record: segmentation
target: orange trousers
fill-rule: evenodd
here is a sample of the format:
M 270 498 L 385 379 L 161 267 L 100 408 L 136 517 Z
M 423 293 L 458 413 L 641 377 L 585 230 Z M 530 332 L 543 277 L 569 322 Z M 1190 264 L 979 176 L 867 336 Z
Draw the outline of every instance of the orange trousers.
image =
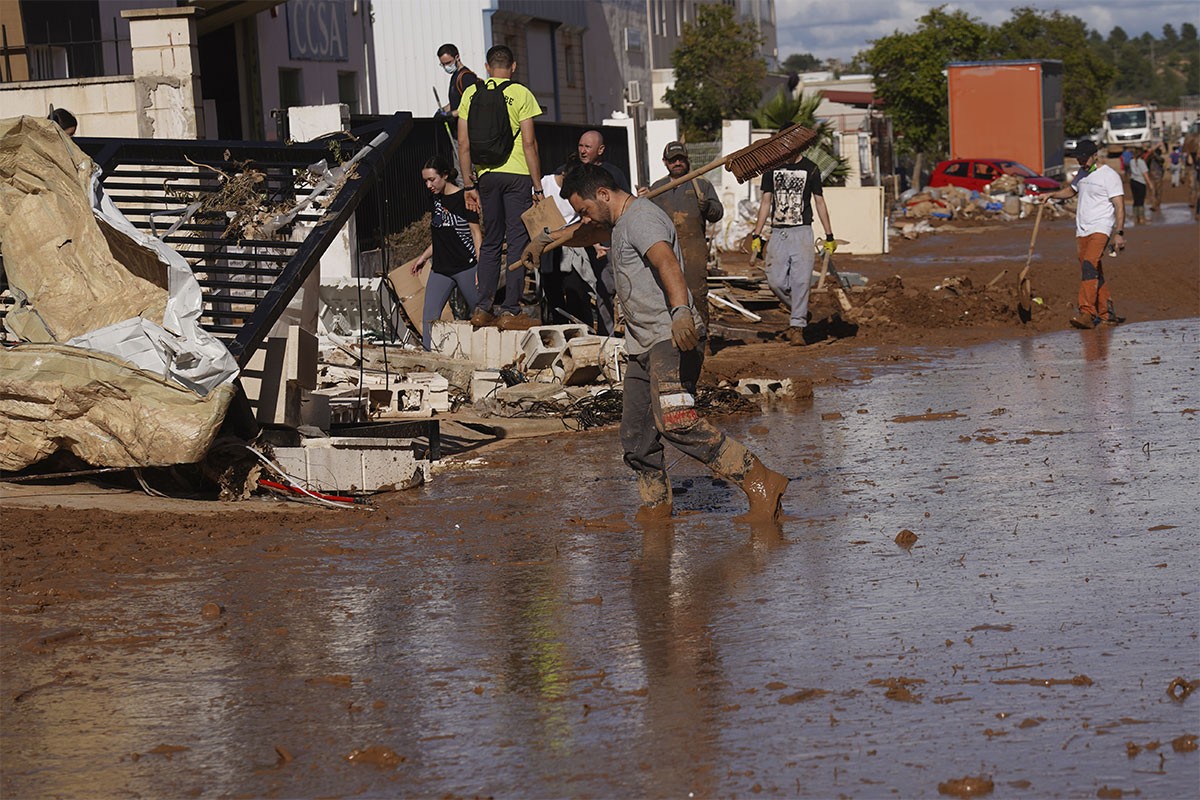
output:
M 1109 313 L 1111 302 L 1111 296 L 1106 285 L 1102 265 L 1102 258 L 1109 238 L 1106 234 L 1099 233 L 1077 238 L 1077 254 L 1081 269 L 1081 281 L 1078 296 L 1079 315 L 1090 314 L 1093 318 L 1098 318 Z

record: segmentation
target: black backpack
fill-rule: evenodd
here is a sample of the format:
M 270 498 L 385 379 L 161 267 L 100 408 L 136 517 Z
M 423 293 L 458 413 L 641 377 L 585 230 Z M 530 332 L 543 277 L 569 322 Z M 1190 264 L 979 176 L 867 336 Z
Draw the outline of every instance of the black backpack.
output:
M 486 167 L 500 166 L 507 161 L 513 149 L 515 138 L 512 130 L 507 101 L 502 89 L 511 82 L 503 79 L 490 89 L 485 82 L 479 84 L 470 104 L 467 122 L 471 159 L 474 164 Z

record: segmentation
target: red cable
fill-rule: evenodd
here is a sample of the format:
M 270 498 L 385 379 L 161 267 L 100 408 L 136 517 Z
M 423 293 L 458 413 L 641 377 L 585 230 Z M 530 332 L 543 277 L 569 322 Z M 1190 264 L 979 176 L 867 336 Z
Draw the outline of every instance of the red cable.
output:
M 329 495 L 314 491 L 308 490 L 300 490 L 299 488 L 260 478 L 257 484 L 270 488 L 288 491 L 304 496 L 310 496 L 319 498 L 325 500 L 337 502 L 354 503 L 358 502 L 356 498 L 344 496 Z

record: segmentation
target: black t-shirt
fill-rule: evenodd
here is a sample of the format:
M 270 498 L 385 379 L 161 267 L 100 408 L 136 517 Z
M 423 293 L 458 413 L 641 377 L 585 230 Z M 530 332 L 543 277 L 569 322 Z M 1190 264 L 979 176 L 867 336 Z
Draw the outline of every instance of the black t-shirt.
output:
M 431 234 L 433 247 L 432 270 L 440 274 L 452 275 L 476 265 L 476 253 L 469 223 L 479 223 L 478 214 L 467 209 L 465 203 L 465 191 L 447 195 L 433 195 L 433 207 L 431 213 Z
M 479 82 L 478 76 L 465 66 L 460 68 L 451 76 L 448 101 L 451 111 L 457 111 L 461 102 L 462 96 L 466 89 Z
M 798 162 L 766 172 L 762 177 L 761 191 L 773 193 L 773 206 L 771 220 L 772 227 L 788 227 L 812 224 L 813 214 L 811 200 L 813 195 L 823 195 L 820 170 L 813 161 L 805 157 Z

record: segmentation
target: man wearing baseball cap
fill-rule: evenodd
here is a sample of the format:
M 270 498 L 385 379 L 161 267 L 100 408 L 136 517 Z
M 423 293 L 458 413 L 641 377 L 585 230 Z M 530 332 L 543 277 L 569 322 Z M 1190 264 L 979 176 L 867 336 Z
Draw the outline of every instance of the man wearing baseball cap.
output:
M 1076 223 L 1077 254 L 1081 269 L 1081 280 L 1078 297 L 1078 314 L 1069 321 L 1072 326 L 1081 329 L 1091 329 L 1102 323 L 1115 325 L 1123 321 L 1114 311 L 1111 296 L 1105 282 L 1101 258 L 1111 241 L 1114 252 L 1125 249 L 1124 226 L 1125 219 L 1124 190 L 1120 175 L 1108 165 L 1099 163 L 1096 144 L 1088 139 L 1079 143 L 1075 156 L 1079 163 L 1079 170 L 1073 180 L 1057 192 L 1047 195 L 1048 199 L 1065 200 L 1077 194 Z
M 675 227 L 683 256 L 683 269 L 687 285 L 696 303 L 696 308 L 707 327 L 709 316 L 707 297 L 707 266 L 709 250 L 706 235 L 706 224 L 719 221 L 723 216 L 724 210 L 711 183 L 701 176 L 661 194 L 651 200 L 670 216 Z M 663 160 L 669 175 L 655 182 L 649 189 L 654 190 L 688 173 L 691 169 L 689 154 L 685 144 L 675 140 L 664 147 Z

